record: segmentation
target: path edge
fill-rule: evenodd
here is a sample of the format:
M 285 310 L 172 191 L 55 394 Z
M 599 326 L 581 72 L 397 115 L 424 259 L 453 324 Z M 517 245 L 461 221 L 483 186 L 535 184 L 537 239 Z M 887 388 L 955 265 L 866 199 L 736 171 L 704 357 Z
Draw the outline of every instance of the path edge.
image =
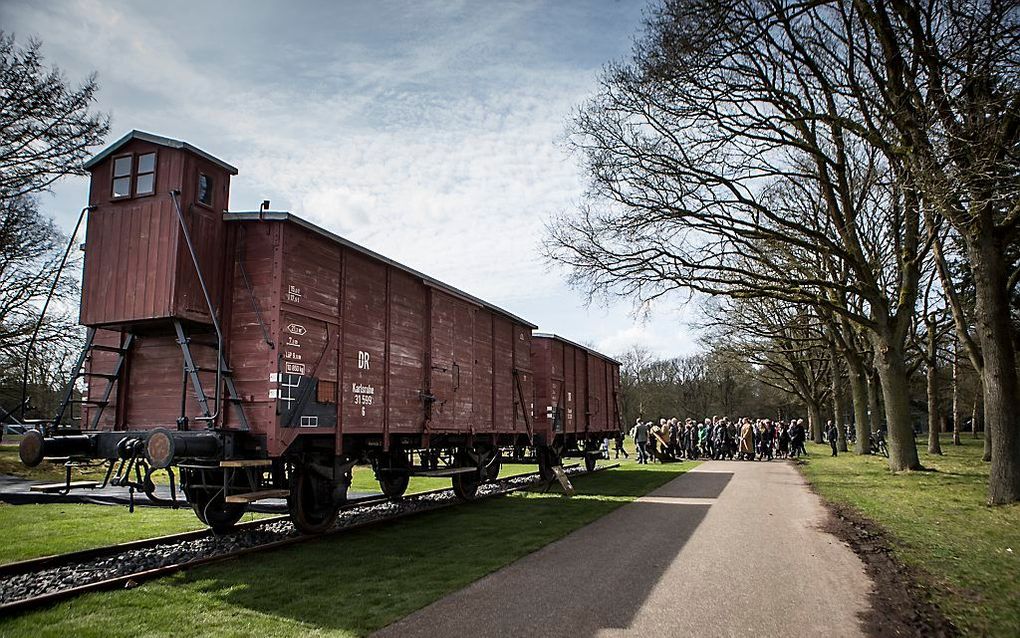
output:
M 874 585 L 868 596 L 868 610 L 860 614 L 861 627 L 867 635 L 876 638 L 889 636 L 954 638 L 962 635 L 960 631 L 933 601 L 929 591 L 946 589 L 921 568 L 904 563 L 894 553 L 895 536 L 852 506 L 833 502 L 821 495 L 813 484 L 801 469 L 803 462 L 792 462 L 811 492 L 818 497 L 827 513 L 825 520 L 818 525 L 821 530 L 834 536 L 849 546 L 865 565 L 865 570 Z

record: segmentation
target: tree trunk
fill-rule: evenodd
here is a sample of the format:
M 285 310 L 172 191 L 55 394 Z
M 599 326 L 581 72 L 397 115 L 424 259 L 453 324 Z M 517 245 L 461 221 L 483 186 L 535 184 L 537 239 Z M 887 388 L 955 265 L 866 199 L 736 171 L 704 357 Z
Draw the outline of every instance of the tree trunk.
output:
M 983 413 L 983 409 L 979 411 L 980 402 L 980 398 L 982 394 L 982 391 L 978 391 L 975 396 L 972 408 L 971 423 L 972 438 L 978 438 L 979 424 L 979 418 Z M 990 460 L 990 455 L 989 458 L 984 460 Z
M 992 458 L 992 433 L 987 427 L 983 425 L 983 453 L 982 460 L 985 462 L 991 462 Z
M 868 396 L 868 408 L 870 415 L 870 427 L 873 432 L 883 429 L 883 414 L 880 403 L 880 399 L 881 391 L 878 371 L 873 369 L 868 377 L 868 384 L 867 388 Z
M 929 454 L 936 455 L 943 455 L 939 437 L 940 433 L 941 417 L 940 399 L 937 375 L 937 369 L 929 365 L 926 374 L 927 390 L 928 412 L 928 445 L 927 450 Z
M 812 439 L 816 443 L 822 443 L 822 418 L 820 406 L 816 403 L 813 402 L 808 405 L 809 411 L 809 427 Z
M 962 418 L 960 388 L 960 369 L 959 346 L 959 339 L 954 340 L 953 357 L 952 378 L 953 382 L 952 393 L 953 444 L 955 446 L 960 446 L 961 442 L 960 438 Z
M 888 431 L 889 466 L 892 472 L 922 469 L 917 452 L 913 428 L 910 416 L 909 383 L 906 364 L 902 346 L 894 339 L 884 338 L 878 334 L 874 335 L 876 356 L 875 365 L 878 370 L 885 408 L 885 415 Z
M 868 441 L 870 435 L 868 410 L 869 408 L 868 383 L 864 366 L 858 355 L 851 355 L 846 357 L 848 368 L 854 414 L 856 439 L 854 449 L 857 454 L 870 454 L 870 447 Z
M 982 234 L 972 245 L 970 260 L 975 286 L 975 323 L 984 363 L 982 374 L 986 447 L 991 453 L 988 500 L 989 504 L 1005 504 L 1020 500 L 1020 418 L 1017 407 L 1020 396 L 1016 365 L 1016 355 L 1012 341 L 1010 309 L 1006 283 L 1008 276 L 1004 251 L 999 238 L 995 237 L 991 224 L 985 223 Z
M 927 340 L 926 365 L 926 375 L 928 414 L 928 445 L 927 450 L 930 455 L 943 455 L 939 438 L 941 426 L 941 401 L 938 382 L 937 351 L 937 324 L 934 313 L 926 318 L 928 336 Z
M 841 359 L 834 344 L 830 341 L 829 347 L 830 355 L 833 416 L 833 421 L 837 429 L 837 450 L 841 452 L 847 452 L 846 432 L 845 428 L 846 418 L 846 412 L 844 398 L 842 390 L 842 370 Z

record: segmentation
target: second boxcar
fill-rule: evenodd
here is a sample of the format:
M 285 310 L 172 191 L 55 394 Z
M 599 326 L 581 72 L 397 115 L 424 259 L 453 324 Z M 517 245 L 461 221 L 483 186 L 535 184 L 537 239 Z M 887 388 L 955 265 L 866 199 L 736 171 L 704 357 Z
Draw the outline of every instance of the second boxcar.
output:
M 557 464 L 558 456 L 583 456 L 588 470 L 592 470 L 599 455 L 602 441 L 615 438 L 621 429 L 619 402 L 620 378 L 620 363 L 612 358 L 556 335 L 535 333 L 532 342 L 532 358 L 535 375 L 536 406 L 534 427 L 536 435 L 547 442 L 547 448 L 537 450 L 542 468 Z M 543 454 L 552 455 L 552 458 L 543 458 Z

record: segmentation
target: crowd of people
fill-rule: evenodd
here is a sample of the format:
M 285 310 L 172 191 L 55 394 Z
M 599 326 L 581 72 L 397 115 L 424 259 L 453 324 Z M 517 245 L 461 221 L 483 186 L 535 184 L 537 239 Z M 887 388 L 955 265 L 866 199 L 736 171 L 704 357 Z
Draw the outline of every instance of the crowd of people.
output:
M 807 434 L 803 419 L 793 419 L 788 422 L 765 419 L 742 418 L 735 422 L 726 418 L 712 417 L 699 422 L 688 418 L 683 424 L 676 419 L 663 419 L 657 424 L 639 419 L 629 433 L 635 444 L 638 463 L 647 463 L 655 460 L 706 459 L 765 460 L 795 458 L 807 453 L 805 443 Z M 623 445 L 625 435 L 621 432 L 616 441 L 616 458 L 629 456 Z

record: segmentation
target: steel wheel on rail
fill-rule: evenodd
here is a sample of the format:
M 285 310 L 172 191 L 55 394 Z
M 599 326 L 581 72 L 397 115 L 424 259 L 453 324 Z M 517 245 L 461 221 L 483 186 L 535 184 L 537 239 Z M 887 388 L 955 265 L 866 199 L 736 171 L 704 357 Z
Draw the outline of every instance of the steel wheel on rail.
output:
M 207 470 L 181 470 L 181 485 L 188 502 L 192 507 L 197 517 L 217 534 L 228 533 L 248 509 L 245 504 L 225 503 L 222 487 L 212 487 L 218 484 L 222 486 L 223 474 L 219 468 L 211 468 Z
M 291 492 L 288 498 L 288 507 L 292 522 L 299 531 L 306 534 L 320 534 L 334 527 L 339 511 L 339 504 L 334 498 L 334 488 L 330 481 L 320 477 L 310 470 L 299 466 L 295 468 L 291 476 Z
M 457 474 L 452 477 L 452 487 L 454 492 L 457 497 L 463 500 L 472 500 L 476 496 L 478 488 L 483 478 L 483 470 L 479 468 L 477 463 L 468 452 L 463 450 L 457 454 L 457 466 L 478 468 L 471 471 Z
M 497 446 L 488 454 L 483 457 L 483 463 L 482 474 L 485 481 L 493 481 L 498 478 L 501 470 L 502 460 L 502 452 Z
M 385 455 L 377 461 L 377 478 L 380 484 L 380 488 L 384 495 L 393 500 L 400 499 L 407 490 L 409 483 L 408 464 L 406 455 L 402 452 L 396 451 Z

